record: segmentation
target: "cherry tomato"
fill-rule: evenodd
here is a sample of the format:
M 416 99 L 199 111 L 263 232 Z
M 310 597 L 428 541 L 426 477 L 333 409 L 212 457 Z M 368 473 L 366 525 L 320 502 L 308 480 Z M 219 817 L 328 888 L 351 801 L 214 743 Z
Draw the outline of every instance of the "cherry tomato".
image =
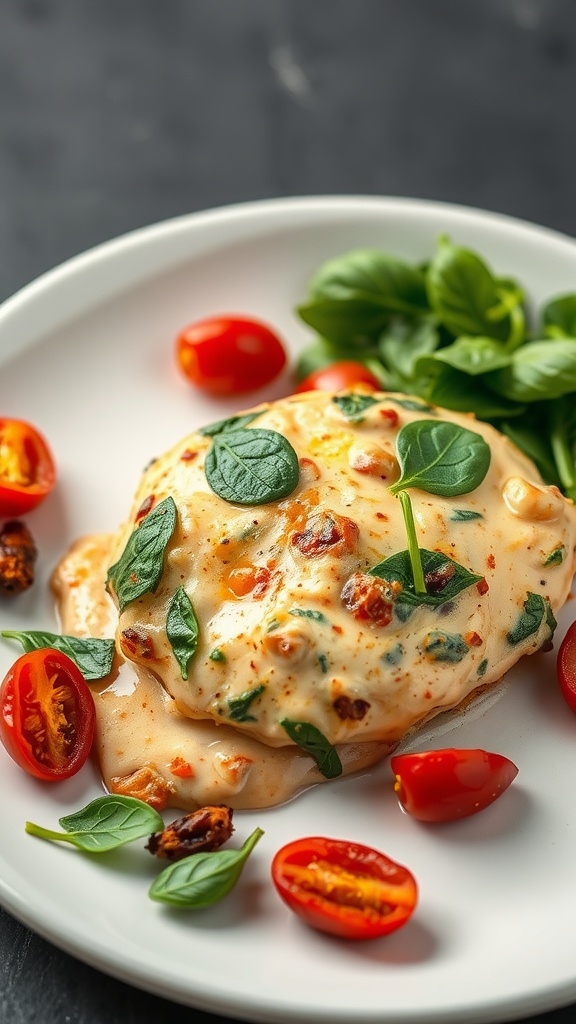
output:
M 16 763 L 34 777 L 47 781 L 56 781 L 68 778 L 76 773 L 86 761 L 91 750 L 95 725 L 95 711 L 93 699 L 87 684 L 75 663 L 63 653 L 47 648 L 26 653 L 19 658 L 8 672 L 0 688 L 0 738 L 8 753 Z
M 277 852 L 272 863 L 272 879 L 279 894 L 286 904 L 312 928 L 348 939 L 371 939 L 390 933 L 406 923 L 415 909 L 417 898 L 417 885 L 410 871 L 374 849 L 356 843 L 320 837 L 308 837 L 290 842 Z
M 286 354 L 282 343 L 277 335 L 262 322 L 244 317 L 216 316 L 192 323 L 180 332 L 176 340 L 176 361 L 182 372 L 192 383 L 212 395 L 223 396 L 239 394 L 261 388 L 277 377 L 286 364 Z
M 502 755 L 479 749 L 462 749 L 449 748 L 410 754 L 398 755 L 391 758 L 391 767 L 396 777 L 395 788 L 399 801 L 407 812 L 421 821 L 434 822 L 451 821 L 472 815 L 486 808 L 504 792 L 516 777 L 518 770 L 514 763 Z
M 561 692 L 566 702 L 571 709 L 576 712 L 576 622 L 573 622 L 562 640 L 557 657 L 557 673 Z
M 332 363 L 313 372 L 303 379 L 295 391 L 298 393 L 313 390 L 318 390 L 334 392 L 340 391 L 359 383 L 365 383 L 377 390 L 381 389 L 381 384 L 375 375 L 362 363 L 355 361 L 348 361 L 344 360 Z
M 7 517 L 19 516 L 32 510 L 52 491 L 56 480 L 55 464 L 47 442 L 35 427 L 25 421 L 7 418 L 0 418 L 0 515 Z

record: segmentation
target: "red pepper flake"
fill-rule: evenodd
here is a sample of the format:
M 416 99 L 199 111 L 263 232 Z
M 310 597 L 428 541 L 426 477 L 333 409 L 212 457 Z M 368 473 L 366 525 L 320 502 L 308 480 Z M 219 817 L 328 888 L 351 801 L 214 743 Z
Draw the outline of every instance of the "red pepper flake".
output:
M 154 494 L 150 494 L 144 499 L 137 512 L 135 518 L 135 522 L 139 522 L 139 521 L 147 516 L 151 510 L 154 504 L 156 499 Z
M 464 635 L 464 640 L 468 647 L 478 647 L 483 645 L 483 641 L 477 632 L 471 631 Z
M 489 569 L 495 569 L 496 565 L 495 555 L 491 553 L 488 557 L 486 561 L 486 563 Z
M 482 596 L 489 591 L 489 585 L 485 578 L 483 578 L 477 583 L 477 587 L 478 593 Z
M 197 457 L 199 453 L 196 451 L 189 449 L 185 449 L 182 453 L 180 457 L 180 461 L 191 461 Z
M 389 521 L 389 516 L 381 512 L 375 512 L 375 517 L 380 520 L 387 521 Z
M 150 660 L 155 658 L 155 651 L 152 637 L 143 630 L 129 627 L 121 632 L 120 643 L 122 651 L 127 657 L 139 659 Z
M 379 408 L 379 414 L 383 419 L 387 421 L 387 425 L 392 428 L 395 428 L 398 424 L 399 418 L 398 414 L 395 410 L 387 408 Z

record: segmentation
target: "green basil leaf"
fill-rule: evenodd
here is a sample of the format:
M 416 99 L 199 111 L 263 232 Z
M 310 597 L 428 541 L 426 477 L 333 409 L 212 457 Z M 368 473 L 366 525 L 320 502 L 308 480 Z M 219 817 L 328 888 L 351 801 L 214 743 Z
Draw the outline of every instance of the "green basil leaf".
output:
M 472 573 L 456 562 L 440 552 L 419 548 L 425 582 L 432 574 L 436 578 L 444 572 L 446 576 L 446 584 L 435 592 L 420 593 L 415 591 L 411 562 L 408 550 L 398 552 L 374 566 L 368 573 L 391 583 L 398 582 L 403 588 L 396 601 L 396 605 L 406 604 L 414 606 L 427 605 L 439 606 L 453 600 L 459 593 L 482 580 L 482 576 Z
M 201 909 L 217 902 L 230 892 L 239 879 L 245 863 L 253 848 L 264 833 L 260 828 L 256 828 L 248 838 L 240 850 L 218 850 L 214 852 L 198 852 L 170 865 L 159 874 L 149 889 L 150 899 L 187 909 Z
M 576 339 L 561 338 L 557 340 L 538 340 L 525 343 L 512 353 L 508 366 L 486 375 L 484 379 L 489 388 L 509 399 L 521 403 L 555 399 L 576 391 Z
M 514 645 L 522 643 L 539 630 L 543 622 L 546 621 L 552 634 L 556 627 L 556 622 L 549 602 L 540 595 L 528 591 L 527 598 L 515 624 L 507 634 L 506 638 L 509 644 Z
M 392 314 L 419 315 L 428 308 L 424 277 L 420 269 L 388 254 L 375 250 L 355 250 L 330 260 L 321 266 L 311 281 L 309 301 L 298 308 L 299 317 L 332 342 L 352 348 L 369 344 L 380 332 Z
M 106 585 L 108 590 L 115 593 L 121 613 L 130 602 L 146 593 L 155 591 L 162 576 L 165 549 L 175 529 L 177 514 L 176 506 L 173 498 L 169 496 L 158 504 L 141 522 L 132 533 L 120 558 L 108 571 Z
M 290 615 L 303 617 L 311 619 L 325 625 L 330 625 L 328 618 L 320 611 L 313 609 L 292 608 L 289 612 Z
M 50 648 L 55 649 L 65 654 L 73 660 L 86 680 L 95 680 L 103 678 L 111 672 L 115 650 L 115 643 L 114 639 L 84 638 L 57 634 L 46 631 L 24 631 L 4 630 L 1 635 L 19 641 L 26 652 L 41 649 Z
M 435 254 L 428 267 L 426 279 L 430 305 L 440 321 L 453 335 L 478 335 L 506 340 L 509 332 L 509 317 L 494 322 L 489 311 L 497 308 L 499 301 L 498 284 L 488 266 L 478 254 L 470 250 L 456 246 L 446 239 L 442 239 Z
M 227 501 L 243 505 L 259 505 L 285 498 L 296 488 L 299 478 L 298 456 L 289 441 L 276 431 L 258 428 L 250 429 L 240 428 L 224 432 L 215 436 L 205 462 L 205 470 L 208 483 L 217 495 Z
M 439 332 L 431 319 L 425 319 L 414 322 L 396 319 L 387 326 L 379 339 L 378 346 L 380 356 L 384 364 L 390 373 L 399 375 L 403 381 L 409 381 L 413 379 L 416 373 L 416 366 L 420 357 L 431 354 L 437 349 L 440 339 Z
M 508 366 L 513 356 L 499 342 L 491 338 L 479 337 L 467 337 L 461 336 L 450 345 L 430 354 L 420 357 L 416 364 L 416 372 L 421 373 L 433 372 L 439 362 L 446 364 L 470 376 L 479 376 L 485 373 Z
M 199 634 L 199 628 L 192 604 L 183 587 L 181 585 L 174 595 L 169 606 L 166 622 L 166 633 L 176 659 L 180 667 L 182 678 L 187 680 L 189 663 L 197 649 Z
M 543 309 L 542 318 L 545 336 L 553 338 L 576 338 L 576 293 L 570 293 L 556 298 L 548 302 Z
M 459 663 L 469 652 L 469 648 L 461 634 L 449 633 L 438 630 L 433 630 L 427 634 L 424 643 L 424 649 L 426 654 L 435 661 L 454 663 Z
M 484 378 L 473 377 L 468 374 L 437 361 L 429 377 L 425 391 L 426 397 L 436 405 L 456 411 L 473 412 L 479 419 L 492 420 L 498 417 L 515 417 L 524 413 L 526 407 L 496 394 L 483 383 Z
M 284 719 L 280 723 L 291 739 L 315 760 L 321 773 L 328 779 L 336 778 L 342 774 L 343 768 L 337 750 L 315 726 L 310 723 Z
M 48 830 L 31 822 L 26 822 L 26 832 L 44 839 L 67 842 L 86 852 L 93 853 L 107 852 L 156 831 L 164 830 L 164 822 L 159 813 L 142 801 L 128 796 L 108 795 L 97 798 L 80 810 L 59 819 L 60 826 L 64 829 L 63 833 Z
M 482 482 L 488 470 L 491 456 L 489 447 L 481 435 L 448 421 L 438 420 L 420 420 L 404 425 L 397 435 L 397 455 L 402 472 L 400 479 L 389 490 L 394 494 L 409 487 L 417 487 L 429 493 L 448 496 L 458 495 L 472 491 Z
M 217 421 L 200 428 L 198 432 L 204 436 L 213 437 L 223 432 L 247 426 L 257 418 L 262 415 L 265 410 L 253 412 L 234 416 Z
M 332 402 L 337 406 L 345 417 L 351 422 L 358 423 L 362 422 L 365 417 L 365 412 L 375 404 L 379 404 L 382 400 L 381 398 L 375 398 L 369 395 L 351 393 L 346 395 L 336 396 L 332 398 Z
M 228 699 L 229 718 L 237 722 L 258 721 L 255 717 L 249 713 L 249 709 L 254 700 L 263 693 L 265 689 L 264 684 L 259 686 L 236 697 Z

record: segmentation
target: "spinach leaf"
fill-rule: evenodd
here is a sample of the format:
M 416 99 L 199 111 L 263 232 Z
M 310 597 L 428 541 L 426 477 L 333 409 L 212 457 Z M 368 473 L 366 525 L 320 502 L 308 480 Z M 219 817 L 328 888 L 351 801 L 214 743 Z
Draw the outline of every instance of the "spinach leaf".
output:
M 536 405 L 531 410 L 531 414 L 510 421 L 505 419 L 497 423 L 498 428 L 526 455 L 535 463 L 544 480 L 550 484 L 561 485 L 550 442 L 546 418 L 543 419 L 537 415 Z
M 108 571 L 106 585 L 108 591 L 115 594 L 121 613 L 129 603 L 145 594 L 156 590 L 162 575 L 165 549 L 175 529 L 177 516 L 176 504 L 170 495 L 158 504 L 141 522 L 132 533 L 120 558 Z
M 387 397 L 387 401 L 397 405 L 409 411 L 424 412 L 434 413 L 434 409 L 430 405 L 411 399 L 400 399 L 391 397 Z
M 261 410 L 241 415 L 237 415 L 217 421 L 200 428 L 198 432 L 204 436 L 213 437 L 223 432 L 247 426 L 262 414 L 266 410 Z
M 336 778 L 342 774 L 343 768 L 337 750 L 315 726 L 307 722 L 291 720 L 286 718 L 279 723 L 285 730 L 290 738 L 315 760 L 321 773 L 328 779 Z
M 427 588 L 425 593 L 416 592 L 412 570 L 412 566 L 408 550 L 398 552 L 385 559 L 369 570 L 369 574 L 380 578 L 390 583 L 399 582 L 403 588 L 396 600 L 396 605 L 408 604 L 413 606 L 428 605 L 439 606 L 452 600 L 462 591 L 481 581 L 484 577 L 470 572 L 461 565 L 440 552 L 419 548 L 424 578 Z M 435 581 L 434 588 L 430 584 L 431 579 Z
M 455 522 L 473 521 L 474 520 L 483 519 L 484 517 L 482 513 L 473 510 L 465 509 L 453 509 L 453 513 L 450 517 L 450 521 Z
M 415 370 L 419 373 L 433 372 L 438 362 L 446 364 L 462 372 L 475 377 L 508 366 L 512 357 L 500 343 L 490 338 L 461 336 L 450 345 L 432 353 L 419 357 Z
M 498 417 L 513 417 L 521 415 L 526 407 L 494 393 L 483 382 L 485 377 L 475 377 L 437 361 L 434 365 L 428 364 L 430 372 L 425 391 L 426 397 L 436 405 L 456 411 L 473 412 L 481 420 L 492 420 Z
M 397 318 L 389 324 L 379 338 L 378 346 L 380 358 L 391 375 L 403 385 L 399 390 L 405 390 L 408 383 L 416 374 L 416 369 L 418 358 L 433 353 L 438 347 L 440 340 L 438 329 L 431 319 L 422 319 L 414 322 Z
M 458 495 L 472 491 L 483 481 L 490 465 L 490 448 L 479 434 L 447 421 L 439 420 L 419 420 L 405 425 L 397 434 L 397 454 L 402 473 L 400 479 L 390 487 L 391 494 L 395 494 L 408 487 L 417 487 L 430 493 L 448 496 Z
M 391 314 L 419 315 L 428 309 L 424 277 L 421 270 L 395 257 L 376 250 L 355 250 L 325 262 L 311 280 L 309 301 L 298 308 L 300 318 L 333 343 L 355 347 L 368 345 L 385 326 Z
M 447 239 L 443 237 L 427 269 L 426 281 L 430 305 L 440 321 L 453 335 L 478 335 L 506 340 L 510 330 L 509 318 L 503 309 L 498 319 L 500 296 L 496 279 L 483 259 L 473 251 L 456 246 Z
M 208 483 L 217 495 L 227 501 L 243 505 L 260 505 L 286 497 L 296 488 L 299 478 L 299 468 L 298 457 L 290 442 L 275 430 L 256 428 L 251 429 L 239 428 L 223 432 L 215 436 L 205 461 L 205 470 Z
M 427 656 L 436 661 L 454 663 L 459 663 L 469 652 L 469 648 L 461 634 L 453 633 L 448 633 L 437 630 L 433 630 L 427 634 L 424 643 L 424 650 Z
M 257 687 L 242 694 L 240 696 L 228 699 L 229 717 L 236 722 L 258 721 L 255 717 L 249 713 L 249 709 L 254 700 L 264 692 L 265 688 L 262 684 Z
M 176 659 L 180 667 L 182 678 L 187 679 L 189 662 L 197 650 L 199 631 L 198 622 L 191 601 L 181 585 L 174 595 L 169 606 L 166 622 L 166 633 Z
M 380 403 L 382 399 L 373 397 L 369 395 L 352 393 L 333 397 L 332 401 L 340 410 L 345 417 L 351 422 L 358 423 L 362 422 L 365 417 L 365 412 L 374 405 Z
M 551 633 L 556 629 L 556 623 L 549 602 L 540 595 L 528 591 L 527 599 L 524 603 L 523 608 L 515 624 L 508 632 L 506 638 L 509 644 L 514 645 L 522 643 L 539 630 L 544 620 L 549 626 Z
M 560 544 L 552 550 L 545 558 L 543 564 L 546 566 L 553 566 L 562 564 L 565 558 L 566 552 L 564 544 Z
M 256 844 L 264 833 L 260 828 L 256 828 L 248 838 L 240 850 L 218 850 L 214 852 L 198 852 L 171 864 L 158 875 L 149 889 L 149 896 L 153 900 L 188 909 L 200 909 L 216 903 L 231 891 L 238 881 L 246 861 Z
M 142 801 L 128 796 L 108 795 L 97 798 L 80 810 L 59 819 L 59 823 L 65 832 L 53 832 L 31 822 L 26 822 L 26 832 L 44 839 L 67 842 L 86 852 L 93 853 L 101 853 L 109 851 L 156 831 L 164 830 L 164 822 L 159 813 Z
M 542 318 L 545 336 L 552 338 L 576 338 L 576 293 L 570 293 L 551 300 L 545 305 L 542 314 Z
M 55 649 L 65 654 L 73 660 L 86 680 L 95 680 L 103 678 L 111 672 L 115 650 L 115 643 L 113 639 L 85 638 L 57 634 L 46 631 L 22 631 L 6 630 L 0 635 L 20 641 L 25 652 L 46 648 Z
M 509 399 L 521 403 L 555 399 L 576 391 L 576 339 L 561 338 L 556 340 L 540 340 L 528 342 L 514 351 L 507 366 L 486 375 L 485 380 L 488 387 Z

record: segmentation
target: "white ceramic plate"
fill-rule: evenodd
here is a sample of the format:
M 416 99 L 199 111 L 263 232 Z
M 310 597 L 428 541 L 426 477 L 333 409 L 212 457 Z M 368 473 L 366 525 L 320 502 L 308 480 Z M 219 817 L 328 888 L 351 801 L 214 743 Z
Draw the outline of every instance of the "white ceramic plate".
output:
M 324 785 L 275 810 L 235 814 L 236 839 L 241 842 L 257 824 L 266 830 L 233 894 L 208 912 L 175 912 L 149 901 L 146 891 L 157 866 L 139 844 L 98 859 L 24 834 L 26 818 L 54 828 L 59 818 L 100 793 L 99 781 L 88 767 L 66 784 L 47 786 L 33 782 L 0 750 L 2 789 L 1 902 L 13 914 L 54 943 L 104 971 L 177 1001 L 250 1021 L 376 1024 L 439 1024 L 501 1021 L 576 1001 L 576 874 L 574 867 L 576 844 L 576 718 L 567 711 L 556 689 L 554 653 L 523 661 L 497 699 L 444 726 L 443 745 L 479 746 L 504 752 L 519 765 L 519 777 L 506 796 L 478 817 L 436 829 L 423 827 L 398 811 L 387 763 L 359 777 Z M 309 335 L 292 310 L 304 296 L 310 274 L 322 260 L 354 247 L 379 247 L 410 258 L 426 258 L 441 231 L 478 250 L 501 272 L 519 276 L 534 302 L 576 287 L 576 243 L 556 234 L 509 219 L 441 204 L 372 198 L 315 198 L 263 202 L 185 217 L 129 235 L 70 261 L 20 292 L 0 310 L 0 413 L 31 420 L 45 432 L 58 456 L 58 490 L 28 519 L 41 553 L 36 585 L 27 594 L 1 603 L 2 628 L 57 628 L 48 588 L 49 573 L 71 540 L 81 533 L 114 529 L 127 512 L 142 466 L 191 428 L 234 412 L 234 402 L 210 402 L 187 386 L 174 367 L 172 344 L 177 328 L 203 315 L 230 310 L 260 316 L 275 325 L 295 352 Z M 307 930 L 279 901 L 268 878 L 271 857 L 283 843 L 303 835 L 320 833 L 367 843 L 412 868 L 420 886 L 419 908 L 405 929 L 374 943 L 345 944 Z M 0 645 L 2 676 L 20 651 L 4 640 Z M 559 637 L 574 614 L 569 606 L 559 616 Z M 287 389 L 284 379 L 266 394 L 272 398 Z

